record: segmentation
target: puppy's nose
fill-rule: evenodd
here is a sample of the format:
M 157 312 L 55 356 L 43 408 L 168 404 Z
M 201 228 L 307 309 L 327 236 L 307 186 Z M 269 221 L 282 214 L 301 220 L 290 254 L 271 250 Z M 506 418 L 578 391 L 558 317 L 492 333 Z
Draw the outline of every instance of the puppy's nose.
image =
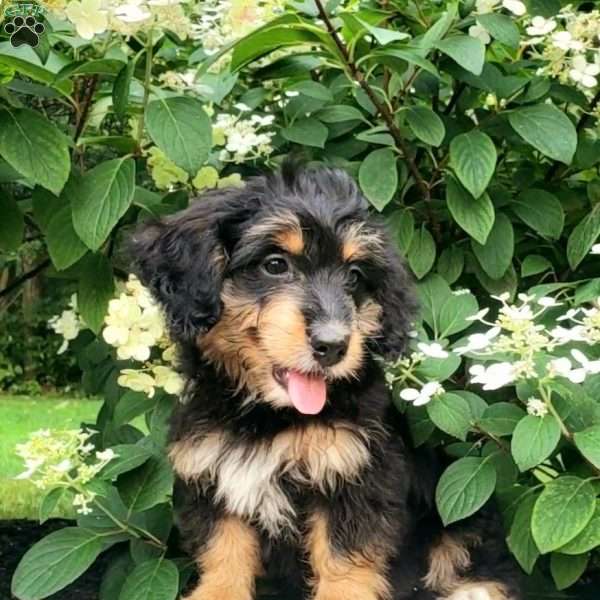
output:
M 332 366 L 340 362 L 345 355 L 348 347 L 349 335 L 338 336 L 326 335 L 324 331 L 323 333 L 311 335 L 311 343 L 313 350 L 313 355 L 315 359 L 321 366 L 326 367 Z

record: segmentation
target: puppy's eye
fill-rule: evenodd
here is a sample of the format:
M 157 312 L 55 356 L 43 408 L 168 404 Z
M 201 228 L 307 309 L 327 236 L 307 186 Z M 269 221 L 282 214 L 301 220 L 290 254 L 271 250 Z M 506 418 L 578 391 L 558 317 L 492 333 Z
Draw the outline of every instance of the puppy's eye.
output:
M 264 272 L 271 276 L 279 277 L 285 275 L 289 272 L 290 268 L 288 260 L 284 257 L 280 255 L 269 255 L 263 262 L 261 266 Z
M 351 288 L 356 288 L 364 279 L 364 275 L 361 269 L 357 266 L 353 266 L 349 269 L 348 278 L 348 282 Z

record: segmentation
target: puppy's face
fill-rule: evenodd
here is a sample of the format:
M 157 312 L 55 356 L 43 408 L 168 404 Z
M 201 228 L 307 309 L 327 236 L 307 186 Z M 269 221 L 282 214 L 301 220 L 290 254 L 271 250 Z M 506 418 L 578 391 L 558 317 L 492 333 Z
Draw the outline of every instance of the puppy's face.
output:
M 224 306 L 219 321 L 199 342 L 200 349 L 209 360 L 226 371 L 236 384 L 247 389 L 252 400 L 261 400 L 280 407 L 293 405 L 302 413 L 317 414 L 326 403 L 327 387 L 337 380 L 356 377 L 365 358 L 368 342 L 381 334 L 383 308 L 374 295 L 385 275 L 384 238 L 360 216 L 342 223 L 310 212 L 304 205 L 294 212 L 284 209 L 273 215 L 268 206 L 250 224 L 234 247 L 227 267 L 221 297 Z
M 287 182 L 283 179 L 257 180 L 247 190 L 234 196 L 214 200 L 214 206 L 203 200 L 167 224 L 163 233 L 141 241 L 143 254 L 170 263 L 165 274 L 150 262 L 141 261 L 140 275 L 165 307 L 175 338 L 196 344 L 203 357 L 228 376 L 247 402 L 264 402 L 276 407 L 294 407 L 303 414 L 318 414 L 326 403 L 328 390 L 337 380 L 357 378 L 369 350 L 390 354 L 402 352 L 412 307 L 409 286 L 403 269 L 381 226 L 371 221 L 360 193 L 348 177 L 338 172 L 322 171 Z

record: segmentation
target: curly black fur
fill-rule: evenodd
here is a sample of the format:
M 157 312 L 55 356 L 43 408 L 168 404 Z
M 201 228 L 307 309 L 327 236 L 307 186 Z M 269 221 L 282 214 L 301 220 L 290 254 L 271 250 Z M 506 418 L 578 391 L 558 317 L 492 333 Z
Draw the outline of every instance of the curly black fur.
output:
M 433 600 L 444 594 L 424 588 L 423 577 L 427 574 L 429 553 L 444 531 L 434 507 L 434 489 L 443 465 L 436 453 L 427 449 L 413 449 L 402 418 L 392 405 L 380 365 L 369 353 L 354 381 L 340 379 L 329 384 L 327 406 L 316 416 L 301 415 L 294 407 L 275 407 L 259 401 L 243 403 L 247 390 L 236 390 L 232 380 L 203 357 L 197 342 L 219 319 L 223 310 L 221 296 L 224 281 L 237 281 L 243 290 L 256 296 L 259 303 L 268 293 L 252 270 L 262 251 L 259 243 L 239 245 L 245 231 L 269 217 L 288 210 L 295 214 L 307 236 L 311 263 L 301 267 L 308 271 L 327 269 L 338 259 L 340 230 L 352 223 L 364 223 L 384 241 L 382 249 L 365 266 L 367 284 L 352 297 L 358 307 L 368 297 L 382 306 L 382 334 L 367 342 L 370 351 L 393 359 L 403 353 L 416 305 L 409 278 L 382 224 L 367 211 L 367 205 L 354 182 L 340 170 L 285 169 L 278 174 L 251 179 L 243 189 L 217 190 L 199 197 L 186 211 L 145 226 L 133 239 L 133 253 L 137 274 L 164 308 L 172 336 L 180 345 L 182 366 L 188 381 L 184 401 L 176 409 L 171 428 L 171 442 L 201 438 L 217 428 L 250 454 L 279 434 L 312 423 L 330 427 L 343 422 L 366 432 L 370 458 L 357 479 L 346 481 L 329 491 L 303 485 L 281 473 L 280 487 L 294 509 L 298 534 L 286 530 L 276 537 L 254 523 L 260 536 L 263 557 L 269 576 L 283 578 L 287 591 L 296 590 L 298 598 L 307 597 L 307 568 L 301 539 L 307 517 L 320 511 L 328 514 L 330 542 L 335 552 L 345 556 L 380 547 L 393 547 L 387 565 L 395 599 Z M 503 582 L 512 600 L 519 599 L 517 570 L 508 555 L 495 511 L 489 506 L 478 515 L 446 531 L 461 538 L 480 541 L 470 545 L 471 565 L 458 575 L 467 579 Z M 179 527 L 190 551 L 195 556 L 201 552 L 219 519 L 228 511 L 223 501 L 216 498 L 215 483 L 177 480 L 176 495 Z

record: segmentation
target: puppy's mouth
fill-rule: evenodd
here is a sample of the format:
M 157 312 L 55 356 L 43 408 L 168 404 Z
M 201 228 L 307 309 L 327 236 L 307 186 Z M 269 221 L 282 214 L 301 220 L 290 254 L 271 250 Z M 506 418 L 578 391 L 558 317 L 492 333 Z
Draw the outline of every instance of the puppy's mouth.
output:
M 322 374 L 309 374 L 290 369 L 276 368 L 273 371 L 273 377 L 286 391 L 293 405 L 300 413 L 308 415 L 315 415 L 320 413 L 323 409 L 326 402 L 327 395 L 327 391 L 325 379 Z

